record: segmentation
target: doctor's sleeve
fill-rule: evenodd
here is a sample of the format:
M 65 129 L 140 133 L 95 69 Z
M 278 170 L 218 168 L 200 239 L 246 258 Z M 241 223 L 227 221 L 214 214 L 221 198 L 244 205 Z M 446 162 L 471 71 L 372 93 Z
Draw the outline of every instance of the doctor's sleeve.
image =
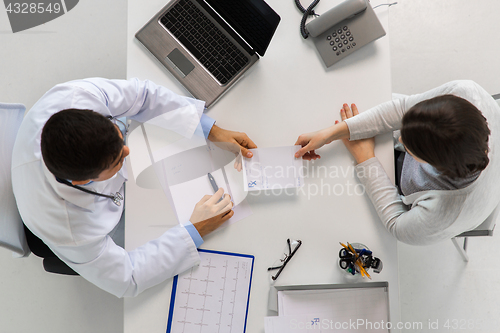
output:
M 106 110 L 101 110 L 97 109 L 93 111 L 102 113 L 106 116 L 119 117 L 126 117 L 143 123 L 154 119 L 159 116 L 164 116 L 164 122 L 160 125 L 166 125 L 171 129 L 182 135 L 190 136 L 194 131 L 200 122 L 205 108 L 205 102 L 188 97 L 178 95 L 166 88 L 151 81 L 147 80 L 143 81 L 135 78 L 128 80 L 110 80 L 102 78 L 91 78 L 71 82 L 68 84 L 78 87 L 101 104 L 106 105 Z
M 88 244 L 80 247 L 60 246 L 51 248 L 57 255 L 82 277 L 104 290 L 118 297 L 133 297 L 147 289 L 160 283 L 190 268 L 199 263 L 199 256 L 194 242 L 189 233 L 184 227 L 180 225 L 170 229 L 160 237 L 145 244 L 130 252 L 116 245 L 111 238 L 107 236 L 93 244 Z

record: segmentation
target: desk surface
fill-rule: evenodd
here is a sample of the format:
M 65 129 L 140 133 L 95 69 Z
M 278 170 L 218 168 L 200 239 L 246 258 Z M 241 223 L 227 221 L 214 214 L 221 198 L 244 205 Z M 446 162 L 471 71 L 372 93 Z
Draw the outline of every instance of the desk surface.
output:
M 303 192 L 296 195 L 262 193 L 246 197 L 254 214 L 208 236 L 201 248 L 255 255 L 255 262 L 247 327 L 247 332 L 263 332 L 264 317 L 270 314 L 267 309 L 270 281 L 266 270 L 279 256 L 288 238 L 301 239 L 304 243 L 277 281 L 281 284 L 345 283 L 345 277 L 337 266 L 339 242 L 364 243 L 385 263 L 381 274 L 372 274 L 373 281 L 389 281 L 391 321 L 395 323 L 400 320 L 397 256 L 397 243 L 384 228 L 369 200 L 353 174 L 354 161 L 340 141 L 318 150 L 323 157 L 314 163 L 306 163 L 308 174 Z M 293 145 L 300 134 L 321 129 L 340 119 L 339 111 L 343 103 L 356 103 L 361 111 L 391 99 L 389 39 L 388 35 L 364 47 L 330 68 L 325 69 L 311 41 L 301 39 L 299 32 L 300 13 L 292 1 L 267 0 L 271 7 L 280 14 L 282 19 L 267 52 L 225 96 L 208 111 L 208 115 L 217 120 L 219 127 L 246 132 L 259 147 Z M 126 221 L 126 248 L 130 250 L 158 236 L 177 223 L 174 213 L 162 191 L 139 188 L 131 179 L 127 185 Z M 129 0 L 128 61 L 128 76 L 151 80 L 181 94 L 188 95 L 187 91 L 134 39 L 134 34 L 165 4 L 164 0 L 141 1 Z M 125 332 L 165 332 L 171 288 L 171 279 L 131 299 L 125 299 Z M 388 134 L 376 138 L 376 153 L 388 174 L 393 175 L 392 139 Z M 385 6 L 375 9 L 387 32 L 388 10 Z M 318 5 L 317 12 L 323 13 L 341 1 L 326 0 Z M 372 1 L 373 6 L 382 1 Z

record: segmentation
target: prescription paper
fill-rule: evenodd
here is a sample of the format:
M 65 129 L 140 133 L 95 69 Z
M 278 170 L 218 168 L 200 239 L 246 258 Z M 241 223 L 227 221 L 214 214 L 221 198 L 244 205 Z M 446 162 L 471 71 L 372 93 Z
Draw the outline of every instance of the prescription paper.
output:
M 208 173 L 212 174 L 219 188 L 224 189 L 224 193 L 230 195 L 233 203 L 234 216 L 222 225 L 226 226 L 240 220 L 252 214 L 250 206 L 245 199 L 248 193 L 244 191 L 243 171 L 235 169 L 235 163 L 242 157 L 221 149 L 208 141 L 205 146 L 200 146 L 168 157 L 155 164 L 156 174 L 167 198 L 171 201 L 180 224 L 184 224 L 189 221 L 196 204 L 206 195 L 213 195 L 214 191 L 208 178 Z
M 295 146 L 291 146 L 251 149 L 253 156 L 252 158 L 244 158 L 243 165 L 244 185 L 245 191 L 252 191 L 267 190 L 302 187 L 304 185 L 303 168 L 303 163 L 302 158 L 295 158 L 295 153 L 301 148 L 300 144 Z

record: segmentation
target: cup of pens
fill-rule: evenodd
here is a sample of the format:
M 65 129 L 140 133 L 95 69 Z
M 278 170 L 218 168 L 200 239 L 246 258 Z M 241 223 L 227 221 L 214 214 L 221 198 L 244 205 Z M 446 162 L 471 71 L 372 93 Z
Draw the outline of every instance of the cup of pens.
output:
M 373 256 L 372 252 L 366 245 L 359 243 L 348 243 L 347 244 L 340 243 L 341 247 L 339 254 L 339 266 L 341 270 L 345 272 L 347 278 L 351 278 L 366 277 L 371 279 L 369 272 L 371 268 L 376 273 L 380 273 L 383 267 L 381 260 Z

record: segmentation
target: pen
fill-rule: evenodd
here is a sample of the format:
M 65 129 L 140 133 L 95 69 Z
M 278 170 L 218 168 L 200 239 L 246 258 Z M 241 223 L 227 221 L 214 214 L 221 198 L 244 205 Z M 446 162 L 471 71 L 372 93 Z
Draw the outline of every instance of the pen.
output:
M 354 263 L 355 267 L 357 265 L 360 271 L 360 273 L 362 276 L 366 276 L 371 279 L 371 277 L 367 272 L 363 266 L 363 265 L 360 259 L 360 256 L 358 256 L 355 250 L 352 246 L 351 244 L 347 243 L 347 246 L 342 243 L 340 243 L 341 245 L 347 249 L 348 249 L 353 253 L 355 257 Z
M 208 173 L 207 175 L 213 189 L 214 193 L 218 191 L 219 188 L 214 178 L 211 174 L 212 173 Z M 217 203 L 221 201 L 223 199 L 223 195 L 218 201 Z

